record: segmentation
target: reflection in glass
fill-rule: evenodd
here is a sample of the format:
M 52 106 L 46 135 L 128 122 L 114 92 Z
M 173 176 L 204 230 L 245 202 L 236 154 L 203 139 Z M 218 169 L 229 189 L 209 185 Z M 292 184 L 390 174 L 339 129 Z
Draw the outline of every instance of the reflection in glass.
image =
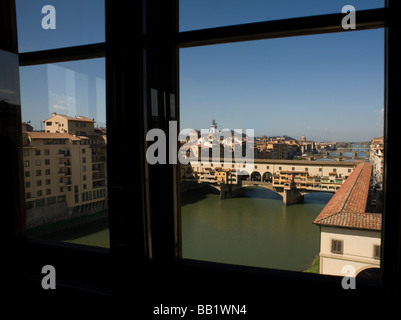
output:
M 43 238 L 104 247 L 109 247 L 109 240 L 107 218 L 107 163 L 106 152 L 107 144 L 105 112 L 105 93 L 104 58 L 26 67 L 20 67 L 23 132 L 23 158 L 28 235 Z
M 2 50 L 0 50 L 0 61 L 1 65 L 0 80 L 0 100 L 9 104 L 16 105 L 20 105 L 19 84 L 19 75 L 17 71 L 19 62 L 18 55 Z

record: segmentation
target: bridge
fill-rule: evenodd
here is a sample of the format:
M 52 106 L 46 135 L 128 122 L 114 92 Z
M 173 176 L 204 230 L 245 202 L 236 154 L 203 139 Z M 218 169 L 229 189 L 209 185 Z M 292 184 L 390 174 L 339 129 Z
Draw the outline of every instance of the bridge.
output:
M 214 161 L 208 162 L 193 161 L 186 166 L 182 166 L 182 170 L 181 174 L 183 182 L 207 183 L 220 191 L 221 199 L 234 197 L 244 192 L 246 187 L 253 186 L 258 186 L 272 190 L 283 196 L 283 202 L 287 205 L 302 202 L 305 194 L 312 192 L 336 192 L 345 180 L 352 172 L 356 165 L 361 162 L 349 161 L 345 162 L 331 161 L 284 160 L 262 159 L 255 159 L 253 164 L 246 164 L 231 162 Z
M 317 154 L 313 154 L 312 156 L 316 159 L 323 158 L 331 159 L 339 161 L 350 160 L 361 160 L 366 159 L 369 155 L 369 150 L 365 151 L 366 150 L 360 150 L 342 149 L 338 149 L 336 150 L 326 151 L 322 151 Z
M 337 150 L 344 151 L 350 151 L 365 152 L 369 152 L 370 150 L 370 145 L 364 144 L 352 144 L 352 147 L 338 147 Z

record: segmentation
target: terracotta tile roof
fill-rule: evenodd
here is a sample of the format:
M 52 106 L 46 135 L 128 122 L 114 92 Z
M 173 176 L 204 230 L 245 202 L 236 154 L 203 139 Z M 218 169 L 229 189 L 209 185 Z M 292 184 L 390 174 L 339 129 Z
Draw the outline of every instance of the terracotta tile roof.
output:
M 43 132 L 31 131 L 33 132 L 27 131 L 29 132 L 23 132 L 23 133 L 28 135 L 29 136 L 33 139 L 67 139 L 75 141 L 80 141 L 81 139 L 77 137 L 67 133 L 53 133 Z
M 365 213 L 368 196 L 372 169 L 372 165 L 368 163 L 360 163 L 346 180 L 314 221 L 315 224 L 321 225 L 342 227 L 375 230 L 381 230 L 382 226 L 382 215 L 379 213 Z
M 339 212 L 323 218 L 314 223 L 321 225 L 342 227 L 362 229 L 375 230 L 382 230 L 382 215 L 379 213 L 368 213 L 346 212 Z
M 91 119 L 87 117 L 83 116 L 71 117 L 67 115 L 61 114 L 54 114 L 53 116 L 49 118 L 44 120 L 45 121 L 49 120 L 56 116 L 59 116 L 64 118 L 68 120 L 76 121 L 87 122 L 95 122 L 94 119 Z

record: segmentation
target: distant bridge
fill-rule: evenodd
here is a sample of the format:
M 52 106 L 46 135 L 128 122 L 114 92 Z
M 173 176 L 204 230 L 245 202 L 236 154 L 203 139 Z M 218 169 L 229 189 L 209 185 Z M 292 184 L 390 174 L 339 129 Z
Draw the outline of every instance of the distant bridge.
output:
M 365 145 L 361 144 L 362 145 L 352 145 L 352 147 L 340 148 L 342 147 L 337 148 L 337 150 L 348 151 L 368 152 L 370 151 L 370 147 L 369 145 Z

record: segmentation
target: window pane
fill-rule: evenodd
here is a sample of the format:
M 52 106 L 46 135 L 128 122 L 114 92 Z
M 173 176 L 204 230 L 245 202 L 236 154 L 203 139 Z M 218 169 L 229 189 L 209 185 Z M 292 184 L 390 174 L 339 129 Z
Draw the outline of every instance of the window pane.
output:
M 23 142 L 25 189 L 27 209 L 27 223 L 28 235 L 44 238 L 105 247 L 109 247 L 109 239 L 107 213 L 107 198 L 106 145 L 107 147 L 105 108 L 105 59 L 95 59 L 25 67 L 20 67 Z
M 189 164 L 181 164 L 182 190 L 181 198 L 182 238 L 182 254 L 184 258 L 297 271 L 304 271 L 310 268 L 314 260 L 331 255 L 332 239 L 341 240 L 342 260 L 356 267 L 356 275 L 362 267 L 358 262 L 362 256 L 369 260 L 369 268 L 379 268 L 381 262 L 372 258 L 372 247 L 380 244 L 381 232 L 383 153 L 384 30 L 374 30 L 245 42 L 180 49 L 180 128 L 185 133 L 181 148 Z M 222 150 L 234 153 L 236 148 L 243 150 L 253 148 L 254 163 L 250 166 L 232 162 L 230 156 L 226 157 Z M 251 141 L 251 136 L 243 135 L 231 140 L 222 133 L 238 129 L 254 129 L 254 144 L 244 149 L 244 141 Z M 341 275 L 342 269 L 334 266 L 319 273 Z M 216 146 L 222 160 L 210 162 L 208 155 L 213 153 Z M 327 259 L 324 266 L 329 266 L 333 260 Z M 200 159 L 202 153 L 207 155 Z
M 19 52 L 25 52 L 58 48 L 103 42 L 105 41 L 105 22 L 104 1 L 100 0 L 90 0 L 86 1 L 72 0 L 55 0 L 50 2 L 41 0 L 16 0 L 18 38 Z M 51 4 L 53 8 L 45 6 Z
M 247 23 L 266 21 L 314 15 L 337 13 L 341 13 L 343 6 L 349 5 L 353 5 L 356 10 L 363 10 L 384 7 L 384 0 L 367 0 L 341 1 L 335 0 L 327 1 L 305 0 L 301 1 L 297 0 L 282 0 L 278 1 L 254 0 L 204 0 L 200 1 L 196 0 L 180 0 L 180 31 L 185 31 Z
M 20 95 L 18 94 L 19 80 L 19 76 L 17 72 L 16 72 L 18 64 L 18 55 L 8 52 L 9 51 L 0 50 L 0 61 L 1 65 L 0 82 L 1 87 L 0 90 L 0 102 L 5 103 L 12 105 L 20 105 Z

